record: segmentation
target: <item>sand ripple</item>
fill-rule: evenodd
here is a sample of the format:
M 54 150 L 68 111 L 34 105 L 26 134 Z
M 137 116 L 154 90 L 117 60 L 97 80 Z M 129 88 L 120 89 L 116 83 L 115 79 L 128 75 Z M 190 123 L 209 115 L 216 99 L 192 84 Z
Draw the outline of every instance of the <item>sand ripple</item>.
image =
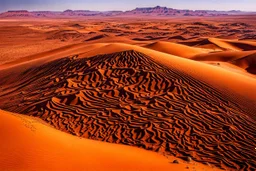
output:
M 162 152 L 182 158 L 189 156 L 195 161 L 212 164 L 222 168 L 227 168 L 237 170 L 256 170 L 256 138 L 256 128 L 255 121 L 247 116 L 243 108 L 211 87 L 173 68 L 169 68 L 159 64 L 144 54 L 133 51 L 126 51 L 118 53 L 102 55 L 84 59 L 80 59 L 75 56 L 61 59 L 28 70 L 20 75 L 19 80 L 8 87 L 3 86 L 0 92 L 1 108 L 9 111 L 31 115 L 41 118 L 60 130 L 82 137 L 115 143 L 120 143 L 144 148 L 150 150 Z M 0 84 L 5 85 L 8 81 L 1 79 Z

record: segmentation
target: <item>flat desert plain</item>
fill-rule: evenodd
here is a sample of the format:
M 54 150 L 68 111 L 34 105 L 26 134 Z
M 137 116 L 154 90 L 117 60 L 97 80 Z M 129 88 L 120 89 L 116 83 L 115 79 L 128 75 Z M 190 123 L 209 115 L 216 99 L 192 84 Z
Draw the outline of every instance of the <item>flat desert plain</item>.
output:
M 97 17 L 58 19 L 8 18 L 0 19 L 0 148 L 0 170 L 146 170 L 178 170 L 247 170 L 252 171 L 256 169 L 256 38 L 256 16 L 243 16 L 193 17 L 164 17 L 160 18 L 112 17 L 97 18 Z

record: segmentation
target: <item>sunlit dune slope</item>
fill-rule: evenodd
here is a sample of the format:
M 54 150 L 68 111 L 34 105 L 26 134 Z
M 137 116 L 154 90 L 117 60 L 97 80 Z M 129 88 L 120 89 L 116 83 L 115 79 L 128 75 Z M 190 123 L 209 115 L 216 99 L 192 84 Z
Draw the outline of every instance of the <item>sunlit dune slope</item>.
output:
M 46 124 L 41 121 L 21 115 L 11 113 L 0 110 L 0 135 L 1 139 L 0 144 L 0 170 L 52 170 L 86 170 L 91 171 L 114 170 L 136 170 L 140 171 L 169 170 L 173 170 L 177 171 L 182 170 L 191 170 L 194 168 L 201 170 L 218 170 L 212 167 L 193 162 L 187 163 L 180 161 L 179 164 L 173 164 L 174 157 L 165 157 L 159 154 L 132 147 L 79 138 L 59 131 L 46 125 Z M 190 169 L 186 169 L 187 166 Z
M 248 41 L 228 40 L 224 39 L 212 38 L 203 38 L 200 40 L 191 40 L 180 42 L 181 43 L 190 46 L 199 47 L 208 49 L 212 49 L 217 51 L 228 50 L 238 51 L 242 50 L 247 51 L 252 50 L 256 50 L 256 42 Z
M 191 59 L 199 61 L 214 61 L 227 62 L 241 58 L 248 56 L 252 54 L 256 53 L 256 51 L 220 51 L 222 52 L 217 52 L 205 53 L 193 56 Z
M 171 67 L 175 67 L 176 69 L 186 73 L 193 76 L 193 77 L 203 81 L 220 90 L 227 92 L 231 95 L 234 93 L 238 94 L 244 98 L 248 98 L 250 101 L 254 101 L 256 97 L 256 94 L 252 93 L 255 89 L 256 84 L 255 79 L 236 73 L 215 66 L 211 66 L 207 64 L 199 63 L 199 62 L 181 58 L 176 56 L 145 48 L 135 45 L 131 45 L 123 43 L 111 43 L 99 44 L 98 43 L 91 45 L 83 44 L 75 45 L 74 49 L 69 49 L 70 53 L 65 53 L 65 57 L 75 52 L 77 48 L 81 49 L 74 54 L 80 54 L 78 58 L 85 58 L 97 55 L 117 52 L 129 50 L 135 50 L 139 52 L 143 53 L 153 58 L 157 61 L 163 64 Z M 32 57 L 33 61 L 29 60 L 23 59 L 27 61 L 22 63 L 19 61 L 21 60 L 15 61 L 10 64 L 0 66 L 0 68 L 7 68 L 11 66 L 12 69 L 7 69 L 7 71 L 2 72 L 2 76 L 5 72 L 14 74 L 16 72 L 23 72 L 27 69 L 49 62 L 53 60 L 61 58 L 61 56 L 57 54 L 53 53 L 47 55 Z M 14 68 L 13 68 L 14 64 L 19 64 Z M 57 50 L 61 52 L 61 49 Z M 12 78 L 15 78 L 13 74 Z
M 231 40 L 219 39 L 211 38 L 211 41 L 215 43 L 220 45 L 221 46 L 222 44 L 224 48 L 226 46 L 228 50 L 228 47 L 230 47 L 230 49 L 244 50 L 245 51 L 256 50 L 256 42 L 251 41 Z
M 241 74 L 245 74 L 245 72 L 256 75 L 255 67 L 256 65 L 256 51 L 254 50 L 252 51 L 225 51 L 219 52 L 205 53 L 197 55 L 194 56 L 189 59 L 191 59 L 199 61 L 204 61 L 209 63 L 214 62 L 221 67 L 225 66 L 229 66 L 228 69 L 230 69 L 234 71 L 235 72 L 240 72 Z M 222 63 L 222 62 L 226 62 L 227 63 Z M 235 70 L 232 69 L 234 68 Z
M 247 87 L 246 91 L 238 89 L 240 85 L 231 85 L 231 95 L 224 88 L 223 83 L 212 81 L 212 77 L 231 83 L 243 83 L 236 80 L 236 74 L 217 67 L 136 46 L 121 44 L 110 44 L 99 48 L 102 53 L 129 48 L 133 48 L 139 51 L 131 50 L 109 54 L 97 55 L 93 57 L 86 57 L 91 53 L 96 53 L 95 50 L 91 52 L 66 58 L 62 58 L 46 63 L 41 63 L 36 60 L 33 65 L 24 64 L 1 71 L 1 90 L 0 98 L 1 102 L 0 107 L 5 110 L 39 117 L 60 130 L 82 137 L 98 140 L 135 146 L 150 150 L 168 154 L 185 159 L 189 157 L 193 160 L 203 163 L 208 163 L 223 168 L 244 170 L 256 168 L 254 158 L 256 154 L 255 147 L 255 105 L 255 101 L 249 100 L 253 95 L 246 94 L 244 99 L 240 95 L 241 91 L 252 93 L 254 83 L 251 78 L 244 76 L 242 80 Z M 202 77 L 199 72 L 204 73 Z M 216 89 L 222 86 L 223 89 Z M 9 78 L 12 73 L 12 79 Z
M 209 52 L 209 50 L 204 49 L 200 48 L 196 48 L 183 45 L 175 43 L 165 42 L 154 42 L 156 43 L 152 43 L 145 46 L 147 48 L 162 52 L 177 56 L 188 58 L 192 58 L 190 57 L 200 54 Z

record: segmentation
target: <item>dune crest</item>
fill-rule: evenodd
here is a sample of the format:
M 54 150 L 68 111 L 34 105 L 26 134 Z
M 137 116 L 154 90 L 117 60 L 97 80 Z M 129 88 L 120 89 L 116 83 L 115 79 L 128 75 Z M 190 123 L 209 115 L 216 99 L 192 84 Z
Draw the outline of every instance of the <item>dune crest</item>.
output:
M 179 44 L 167 42 L 154 42 L 156 43 L 149 44 L 144 47 L 155 50 L 166 53 L 173 55 L 187 58 L 191 58 L 193 56 L 198 55 L 200 54 L 209 52 L 209 50 L 191 47 Z
M 252 54 L 238 59 L 236 59 L 230 62 L 231 63 L 238 66 L 239 67 L 243 68 L 244 69 L 248 72 L 252 74 L 255 74 L 256 76 L 256 52 Z

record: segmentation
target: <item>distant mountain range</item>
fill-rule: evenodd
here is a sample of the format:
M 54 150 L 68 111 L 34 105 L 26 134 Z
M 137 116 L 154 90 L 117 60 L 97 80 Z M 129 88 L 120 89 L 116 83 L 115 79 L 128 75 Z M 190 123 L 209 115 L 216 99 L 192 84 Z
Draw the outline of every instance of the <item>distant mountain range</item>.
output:
M 204 10 L 182 10 L 164 7 L 158 6 L 154 7 L 140 8 L 138 8 L 128 11 L 103 11 L 105 12 L 100 11 L 80 10 L 76 10 L 54 11 L 32 11 L 22 10 L 8 11 L 0 14 L 0 17 L 54 17 L 70 17 L 97 16 L 139 16 L 137 15 L 144 16 L 212 16 L 227 15 L 246 14 L 250 14 L 249 12 L 237 11 L 238 10 L 226 11 Z

